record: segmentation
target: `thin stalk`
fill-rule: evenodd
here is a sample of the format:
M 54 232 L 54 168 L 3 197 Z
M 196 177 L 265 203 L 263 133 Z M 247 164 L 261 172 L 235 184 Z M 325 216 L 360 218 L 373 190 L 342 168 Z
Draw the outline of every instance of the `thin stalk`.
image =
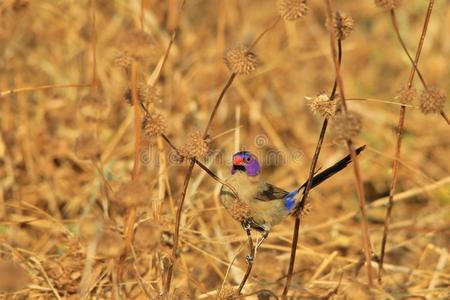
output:
M 352 141 L 350 139 L 346 141 L 347 147 L 352 159 L 353 164 L 353 169 L 355 177 L 359 202 L 360 211 L 362 216 L 361 227 L 364 245 L 364 251 L 367 267 L 367 272 L 369 285 L 373 286 L 373 280 L 371 260 L 371 246 L 369 234 L 366 207 L 366 202 L 364 188 L 358 160 Z M 334 40 L 334 35 L 332 31 L 330 31 L 330 45 L 333 56 L 333 61 L 335 66 L 336 78 L 337 80 L 343 113 L 347 115 L 347 107 L 345 97 L 344 86 L 341 74 L 340 73 L 340 65 L 337 59 L 336 52 L 337 54 L 336 46 Z M 327 11 L 327 17 L 331 20 L 333 15 L 331 3 L 331 0 L 325 0 Z
M 253 261 L 248 260 L 250 261 L 247 262 L 247 268 L 243 278 L 237 290 L 238 293 L 242 293 L 241 292 L 245 285 L 251 273 L 251 272 L 253 265 Z M 248 242 L 250 253 L 249 255 L 253 258 L 254 258 L 254 254 L 255 250 L 253 243 L 250 229 L 247 229 L 246 231 L 248 239 Z
M 383 235 L 381 244 L 380 257 L 378 272 L 378 280 L 381 284 L 383 266 L 385 255 L 385 249 L 387 241 L 391 216 L 394 203 L 393 199 L 396 190 L 398 178 L 398 172 L 400 160 L 400 154 L 406 111 L 406 106 L 401 106 L 399 114 L 399 120 L 397 128 L 397 135 L 396 144 L 392 169 L 392 177 L 387 207 L 384 222 Z M 414 61 L 412 61 L 412 65 L 407 84 L 410 88 L 416 72 L 419 74 L 417 67 L 427 31 L 428 26 L 434 4 L 434 0 L 430 0 L 422 31 Z M 412 57 L 409 54 L 407 49 L 404 45 L 403 40 L 397 26 L 395 12 L 391 10 L 392 23 L 398 39 L 408 57 Z
M 293 274 L 294 267 L 296 256 L 296 252 L 298 244 L 299 232 L 301 221 L 300 216 L 308 197 L 312 184 L 312 179 L 314 175 L 319 156 L 325 135 L 328 124 L 328 120 L 326 117 L 323 121 L 320 134 L 312 160 L 309 172 L 307 186 L 306 186 L 300 203 L 301 203 L 300 207 L 298 211 L 294 212 L 295 218 L 294 231 L 292 240 L 290 258 L 288 272 L 286 277 L 286 281 L 284 289 L 282 295 L 287 296 L 291 282 Z M 338 39 L 338 59 L 340 65 L 342 61 L 342 44 L 340 39 Z M 332 90 L 330 96 L 330 100 L 333 100 L 336 94 L 337 84 L 337 80 L 335 79 Z
M 92 61 L 93 59 L 92 68 L 92 80 L 91 84 L 94 90 L 97 88 L 97 43 L 96 22 L 96 0 L 91 0 L 90 5 L 91 3 L 91 23 L 92 21 L 91 27 L 92 41 L 91 39 L 92 55 Z
M 25 87 L 18 88 L 6 90 L 0 92 L 0 96 L 5 96 L 18 93 L 34 91 L 51 89 L 56 88 L 72 88 L 89 87 L 93 84 L 89 83 L 86 83 L 84 84 L 53 84 L 41 85 Z

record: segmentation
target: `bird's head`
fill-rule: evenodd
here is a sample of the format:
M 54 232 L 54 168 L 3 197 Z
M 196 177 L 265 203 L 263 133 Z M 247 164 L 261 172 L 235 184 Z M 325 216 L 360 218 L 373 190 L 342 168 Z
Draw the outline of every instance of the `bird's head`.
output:
M 233 164 L 232 168 L 231 173 L 234 174 L 237 172 L 244 172 L 249 176 L 258 176 L 261 170 L 260 165 L 256 157 L 256 156 L 251 153 L 246 151 L 241 151 L 243 152 L 238 152 L 234 154 L 232 160 Z

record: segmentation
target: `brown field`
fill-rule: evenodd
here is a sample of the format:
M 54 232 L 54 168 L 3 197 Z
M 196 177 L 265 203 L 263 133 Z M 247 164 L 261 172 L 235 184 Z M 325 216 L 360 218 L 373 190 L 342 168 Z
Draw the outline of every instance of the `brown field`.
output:
M 422 0 L 405 1 L 391 10 L 374 4 L 397 4 L 398 0 L 356 1 L 333 0 L 308 1 L 308 12 L 297 20 L 285 20 L 305 12 L 302 0 L 26 0 L 0 0 L 0 299 L 286 299 L 313 299 L 450 299 L 450 129 L 448 118 L 450 83 L 450 1 L 436 1 L 427 19 L 430 2 Z M 244 149 L 258 155 L 266 180 L 290 192 L 307 180 L 323 123 L 324 102 L 329 122 L 316 166 L 325 169 L 361 145 L 368 145 L 353 164 L 309 193 L 308 204 L 302 212 L 293 273 L 288 275 L 295 220 L 294 216 L 275 226 L 257 253 L 249 278 L 244 282 L 248 249 L 246 233 L 222 206 L 219 199 L 220 181 L 230 175 L 232 153 Z M 325 26 L 329 12 L 327 4 L 349 16 Z M 384 224 L 389 224 L 381 281 L 379 273 Z M 413 60 L 419 47 L 418 72 L 400 44 L 393 21 Z M 395 190 L 391 218 L 386 219 L 390 190 Z M 342 49 L 341 69 L 332 51 L 339 52 L 337 38 Z M 334 83 L 339 77 L 335 100 L 328 100 Z M 411 81 L 416 93 L 412 89 L 399 93 Z M 290 285 L 285 289 L 286 279 L 292 275 Z M 404 126 L 399 126 L 399 117 L 404 116 Z

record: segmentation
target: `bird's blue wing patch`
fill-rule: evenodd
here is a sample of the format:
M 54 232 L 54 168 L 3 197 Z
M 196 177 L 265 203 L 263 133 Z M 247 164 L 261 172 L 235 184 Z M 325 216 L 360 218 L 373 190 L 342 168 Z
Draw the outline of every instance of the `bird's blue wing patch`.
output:
M 286 195 L 284 200 L 285 208 L 289 210 L 289 211 L 293 209 L 291 208 L 294 208 L 295 204 L 295 196 L 297 195 L 298 191 L 296 190 L 292 192 L 291 192 Z

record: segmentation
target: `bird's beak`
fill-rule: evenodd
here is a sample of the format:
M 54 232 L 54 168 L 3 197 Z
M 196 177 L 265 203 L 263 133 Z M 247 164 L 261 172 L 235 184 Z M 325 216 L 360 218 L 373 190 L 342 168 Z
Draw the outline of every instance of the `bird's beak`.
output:
M 233 165 L 243 165 L 243 161 L 244 162 L 242 157 L 240 156 L 237 156 L 233 157 Z

